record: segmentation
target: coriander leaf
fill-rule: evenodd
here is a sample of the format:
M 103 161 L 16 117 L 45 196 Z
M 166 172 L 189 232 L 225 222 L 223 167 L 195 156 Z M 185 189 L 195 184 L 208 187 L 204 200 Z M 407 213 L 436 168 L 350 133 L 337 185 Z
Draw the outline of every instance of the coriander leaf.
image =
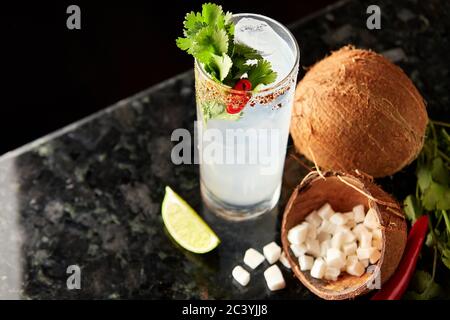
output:
M 191 12 L 186 15 L 185 20 L 183 24 L 184 28 L 183 32 L 185 36 L 184 38 L 178 38 L 176 41 L 177 46 L 181 49 L 186 51 L 200 61 L 205 64 L 209 63 L 214 54 L 219 56 L 228 51 L 229 39 L 227 32 L 224 28 L 225 22 L 225 15 L 224 15 L 221 7 L 215 4 L 207 3 L 202 6 L 202 13 L 197 13 Z
M 429 186 L 432 180 L 432 177 L 430 169 L 429 170 L 428 166 L 423 166 L 419 168 L 418 167 L 417 174 L 419 188 L 423 191 L 426 190 Z
M 226 109 L 223 105 L 218 103 L 214 101 L 209 101 L 201 104 L 203 116 L 203 118 L 205 122 L 212 118 L 216 117 L 216 116 L 221 113 Z
M 247 74 L 252 67 L 251 60 L 263 60 L 262 56 L 258 52 L 258 51 L 243 44 L 239 43 L 235 43 L 231 53 L 232 57 L 233 65 L 231 71 L 228 76 L 223 82 L 229 86 L 233 86 L 237 80 Z
M 231 20 L 232 16 L 232 13 L 228 11 L 227 11 L 224 16 L 224 23 L 227 25 L 231 25 L 235 26 L 234 25 Z M 234 31 L 234 28 L 233 29 Z
M 446 267 L 450 269 L 450 251 L 449 246 L 442 251 L 442 255 L 441 258 L 443 263 L 444 263 Z
M 218 27 L 223 27 L 224 23 L 224 20 L 222 7 L 216 4 L 210 3 L 204 3 L 202 7 L 202 13 L 203 21 L 207 24 L 213 26 L 219 19 L 222 25 Z
M 238 57 L 243 58 L 247 60 L 254 59 L 262 59 L 262 57 L 258 51 L 246 45 L 239 43 L 235 43 L 234 48 L 233 57 Z
M 183 33 L 184 37 L 177 38 L 176 43 L 179 48 L 194 56 L 202 65 L 215 81 L 220 82 L 233 87 L 237 80 L 246 75 L 252 83 L 254 89 L 261 84 L 268 84 L 276 80 L 276 74 L 271 68 L 271 64 L 262 57 L 258 51 L 243 44 L 239 43 L 234 43 L 234 37 L 235 25 L 232 19 L 232 14 L 229 12 L 224 13 L 221 6 L 211 3 L 207 3 L 202 6 L 202 13 L 189 12 L 185 17 Z
M 232 14 L 233 13 L 227 12 L 224 16 L 223 18 L 224 22 L 224 28 L 227 33 L 229 37 L 229 50 L 228 54 L 231 55 L 234 49 L 234 36 L 235 26 L 233 22 L 232 20 L 231 22 Z
M 176 43 L 179 48 L 186 51 L 191 54 L 193 53 L 189 51 L 193 50 L 192 49 L 193 47 L 192 39 L 188 38 L 182 38 L 180 37 L 176 39 Z
M 213 55 L 217 55 L 221 56 L 222 54 L 227 52 L 228 48 L 228 36 L 225 31 L 209 27 L 203 27 L 198 33 L 195 37 L 195 43 L 193 51 L 193 55 L 201 62 L 207 64 L 210 62 Z
M 432 231 L 431 233 L 430 231 L 427 235 L 425 242 L 425 245 L 428 247 L 433 247 L 435 243 L 433 235 Z
M 187 37 L 194 35 L 204 26 L 205 26 L 203 22 L 203 18 L 200 13 L 197 13 L 191 12 L 186 15 L 184 23 L 183 22 L 184 28 L 184 35 Z
M 433 160 L 432 165 L 432 169 L 431 173 L 433 180 L 445 185 L 448 185 L 449 181 L 449 170 L 446 168 L 442 158 L 438 157 Z
M 439 297 L 441 293 L 441 289 L 439 285 L 433 281 L 432 276 L 427 272 L 421 270 L 417 270 L 414 275 L 410 286 L 411 290 L 406 293 L 405 297 L 406 299 L 421 300 L 427 300 Z
M 210 66 L 216 69 L 216 73 L 218 73 L 219 77 L 215 76 L 221 81 L 227 76 L 230 70 L 233 63 L 230 57 L 225 53 L 223 53 L 222 56 L 214 55 L 212 57 L 212 61 L 210 64 Z
M 416 197 L 412 195 L 408 195 L 404 201 L 404 210 L 406 215 L 412 222 L 413 223 L 422 215 L 422 211 L 419 203 L 418 202 Z
M 423 192 L 422 197 L 422 202 L 425 209 L 430 210 L 450 210 L 450 188 L 441 184 L 437 183 L 433 181 L 430 184 L 428 188 Z
M 267 84 L 271 83 L 275 81 L 278 74 L 272 70 L 270 62 L 266 60 L 259 60 L 256 65 L 251 66 L 251 67 L 247 73 L 249 81 L 252 83 L 252 87 L 255 88 L 260 84 Z
M 210 119 L 229 120 L 235 121 L 237 120 L 241 117 L 242 113 L 230 114 L 225 110 L 225 106 L 222 104 L 218 103 L 214 101 L 209 101 L 202 104 L 203 119 L 206 122 Z
M 442 128 L 441 131 L 441 133 L 444 138 L 444 142 L 446 142 L 448 147 L 450 147 L 450 136 L 444 128 Z
M 258 51 L 245 45 L 238 43 L 236 43 L 234 47 L 233 54 L 234 70 L 233 74 L 234 74 L 233 80 L 236 80 L 240 78 L 250 70 L 255 63 L 259 60 L 263 60 L 262 56 L 260 55 Z

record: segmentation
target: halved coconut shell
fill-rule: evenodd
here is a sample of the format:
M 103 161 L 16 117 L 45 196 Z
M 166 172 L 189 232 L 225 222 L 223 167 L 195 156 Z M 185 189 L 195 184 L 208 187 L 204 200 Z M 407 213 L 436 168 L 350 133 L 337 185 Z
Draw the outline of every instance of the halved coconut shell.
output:
M 377 282 L 376 276 L 380 275 L 381 284 L 385 283 L 395 271 L 402 256 L 406 243 L 407 236 L 406 231 L 406 224 L 403 211 L 398 203 L 378 186 L 374 184 L 370 178 L 360 174 L 356 176 L 348 174 L 332 172 L 326 172 L 321 176 L 316 172 L 311 172 L 294 190 L 286 206 L 282 223 L 281 237 L 283 248 L 295 274 L 306 287 L 321 298 L 332 300 L 340 300 L 354 298 L 370 291 Z M 328 201 L 336 212 L 350 212 L 354 206 L 361 204 L 365 206 L 366 211 L 370 208 L 375 209 L 382 227 L 382 244 L 381 257 L 376 265 L 375 272 L 367 272 L 360 277 L 352 276 L 344 272 L 336 281 L 321 280 L 311 277 L 309 271 L 302 272 L 299 267 L 298 260 L 290 249 L 290 244 L 287 238 L 288 231 L 293 227 L 302 222 L 308 214 L 322 206 Z

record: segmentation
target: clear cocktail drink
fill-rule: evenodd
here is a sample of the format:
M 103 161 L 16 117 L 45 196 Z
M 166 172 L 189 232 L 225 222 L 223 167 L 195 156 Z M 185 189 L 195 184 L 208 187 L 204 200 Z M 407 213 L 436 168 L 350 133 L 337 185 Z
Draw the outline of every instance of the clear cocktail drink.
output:
M 217 213 L 231 219 L 244 219 L 256 216 L 272 209 L 278 201 L 280 194 L 283 168 L 289 131 L 290 120 L 299 61 L 298 45 L 292 35 L 284 26 L 269 18 L 254 14 L 238 14 L 233 16 L 235 27 L 235 42 L 244 44 L 257 50 L 272 66 L 277 75 L 276 81 L 266 86 L 262 85 L 252 91 L 247 92 L 237 91 L 212 80 L 198 61 L 195 65 L 197 108 L 201 186 L 202 195 L 206 204 Z M 225 112 L 217 114 L 217 110 L 228 109 L 229 105 L 245 103 L 245 106 L 240 113 L 232 114 Z

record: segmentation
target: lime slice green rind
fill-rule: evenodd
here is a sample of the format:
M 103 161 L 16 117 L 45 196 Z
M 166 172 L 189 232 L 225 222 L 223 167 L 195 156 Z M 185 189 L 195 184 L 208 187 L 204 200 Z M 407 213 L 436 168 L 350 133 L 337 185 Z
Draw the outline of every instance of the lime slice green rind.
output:
M 206 223 L 189 205 L 186 201 L 185 201 L 169 187 L 167 185 L 165 191 L 166 191 L 162 206 L 162 216 L 165 227 L 174 240 L 185 249 L 195 253 L 206 253 L 216 248 L 220 241 L 218 237 L 210 227 Z

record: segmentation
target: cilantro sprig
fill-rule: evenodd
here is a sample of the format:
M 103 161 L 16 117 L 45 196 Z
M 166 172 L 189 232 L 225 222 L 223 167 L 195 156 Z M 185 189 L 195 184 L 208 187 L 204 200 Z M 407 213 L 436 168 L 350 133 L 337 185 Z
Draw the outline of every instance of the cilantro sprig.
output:
M 445 267 L 450 268 L 450 136 L 448 132 L 449 124 L 436 121 L 430 121 L 427 130 L 427 137 L 425 141 L 424 146 L 416 162 L 416 175 L 417 179 L 416 192 L 406 197 L 404 201 L 404 207 L 406 215 L 411 222 L 413 222 L 422 215 L 428 214 L 429 220 L 429 232 L 426 243 L 433 251 L 434 256 L 431 273 L 421 270 L 416 271 L 415 277 L 420 285 L 414 286 L 414 281 L 412 286 L 414 291 L 411 291 L 408 295 L 409 298 L 420 299 L 426 299 L 438 296 L 438 286 L 435 281 L 436 264 L 438 256 Z
M 178 47 L 194 57 L 204 66 L 205 71 L 209 73 L 214 80 L 232 87 L 241 77 L 247 77 L 252 84 L 252 87 L 255 88 L 262 84 L 266 85 L 276 81 L 277 73 L 273 71 L 270 62 L 264 59 L 258 51 L 243 44 L 234 42 L 234 23 L 231 19 L 232 14 L 228 12 L 225 13 L 220 5 L 208 3 L 202 5 L 202 12 L 195 13 L 191 12 L 186 15 L 184 23 L 183 37 L 179 37 L 176 41 Z

